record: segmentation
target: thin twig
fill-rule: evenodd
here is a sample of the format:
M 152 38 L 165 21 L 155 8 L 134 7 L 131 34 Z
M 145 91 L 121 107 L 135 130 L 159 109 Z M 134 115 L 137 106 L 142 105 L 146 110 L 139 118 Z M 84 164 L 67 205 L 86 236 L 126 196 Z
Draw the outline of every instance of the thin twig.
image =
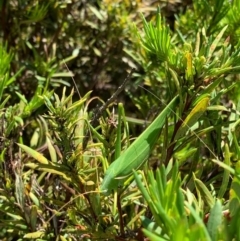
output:
M 109 105 L 115 101 L 118 95 L 122 92 L 125 87 L 126 83 L 131 79 L 132 74 L 134 70 L 134 68 L 132 68 L 130 72 L 123 82 L 118 88 L 114 94 L 96 111 L 93 116 L 93 118 L 91 122 L 91 124 L 94 128 L 96 125 L 98 120 L 102 115 L 102 113 L 106 110 Z M 87 145 L 89 138 L 89 130 L 88 130 L 83 141 L 83 149 L 85 149 Z
M 125 87 L 126 83 L 128 82 L 131 77 L 134 70 L 135 69 L 131 69 L 130 73 L 128 75 L 123 82 L 118 88 L 114 94 L 98 109 L 93 118 L 92 123 L 93 123 L 98 119 L 100 118 L 104 110 L 105 111 L 109 105 L 115 101 L 118 95 L 122 92 Z

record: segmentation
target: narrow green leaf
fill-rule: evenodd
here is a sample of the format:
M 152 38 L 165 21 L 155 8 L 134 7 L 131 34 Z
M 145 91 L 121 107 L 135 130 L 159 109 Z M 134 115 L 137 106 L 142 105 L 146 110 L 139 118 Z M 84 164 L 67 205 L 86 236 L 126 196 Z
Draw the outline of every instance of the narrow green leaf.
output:
M 40 206 L 40 202 L 36 195 L 32 192 L 30 190 L 29 195 L 30 199 L 32 200 L 35 205 L 39 207 Z
M 142 181 L 139 176 L 137 172 L 133 170 L 133 174 L 138 187 L 140 190 L 145 200 L 149 203 L 151 202 L 151 198 L 143 184 Z
M 204 240 L 207 241 L 212 241 L 210 236 L 209 235 L 208 231 L 202 219 L 199 215 L 195 210 L 189 203 L 185 202 L 185 205 L 189 210 L 191 214 L 194 218 L 197 224 L 199 224 L 204 234 L 205 238 Z
M 202 97 L 194 107 L 186 118 L 183 122 L 181 126 L 179 128 L 176 134 L 174 139 L 177 140 L 183 137 L 186 133 L 188 129 L 194 125 L 203 114 L 206 110 L 209 102 L 209 96 L 207 96 L 203 98 Z
M 210 236 L 212 240 L 213 241 L 217 241 L 218 239 L 218 229 L 219 229 L 222 222 L 222 206 L 220 201 L 218 199 L 215 204 L 211 210 L 209 218 L 207 225 L 207 228 Z
M 51 159 L 51 161 L 56 163 L 57 161 L 57 154 L 55 148 L 53 146 L 51 141 L 49 137 L 47 135 L 46 140 L 46 141 L 48 148 Z
M 93 6 L 89 4 L 88 5 L 89 8 L 93 13 L 99 20 L 103 21 L 104 18 L 102 14 L 101 15 L 101 11 L 97 9 Z
M 115 159 L 116 159 L 120 156 L 121 152 L 121 146 L 122 130 L 122 115 L 124 115 L 124 108 L 122 103 L 119 103 L 118 106 L 118 113 L 117 130 L 117 134 L 115 146 Z
M 22 149 L 28 154 L 38 161 L 38 162 L 43 164 L 47 164 L 50 162 L 40 153 L 25 145 L 21 144 L 18 143 L 18 146 Z
M 35 239 L 40 238 L 44 235 L 45 231 L 36 231 L 38 232 L 34 232 L 26 234 L 25 234 L 23 238 L 30 239 Z
M 229 182 L 230 176 L 230 171 L 226 169 L 224 169 L 223 177 L 222 179 L 222 183 L 220 189 L 218 193 L 218 197 L 219 199 L 223 198 L 224 195 L 227 190 Z M 225 144 L 225 151 L 224 162 L 225 164 L 230 166 L 230 153 L 229 148 L 227 144 Z
M 30 217 L 30 221 L 32 230 L 36 230 L 36 226 L 38 214 L 37 212 L 38 210 L 37 206 L 33 205 L 31 206 Z
M 168 241 L 169 239 L 170 238 L 166 238 L 166 239 L 159 236 L 155 234 L 151 231 L 149 231 L 145 229 L 143 229 L 143 233 L 148 237 L 149 237 L 149 239 L 153 241 L 153 240 L 156 241 Z
M 213 197 L 209 190 L 207 188 L 202 181 L 196 178 L 194 174 L 193 173 L 194 181 L 195 185 L 197 190 L 198 190 L 198 194 L 202 196 L 201 197 L 205 200 L 209 207 L 213 207 L 213 206 L 215 202 Z
M 162 229 L 161 227 L 156 224 L 157 223 L 153 221 L 144 216 L 141 216 L 140 218 L 142 222 L 142 226 L 149 231 L 153 232 L 158 235 L 161 235 Z
M 64 236 L 60 235 L 60 240 L 63 241 L 68 241 Z
M 228 26 L 225 26 L 218 35 L 213 42 L 210 47 L 209 55 L 208 58 L 212 58 L 211 57 L 217 46 L 219 42 L 222 37 Z
M 22 219 L 24 218 L 19 215 L 14 214 L 9 212 L 5 212 L 4 210 L 1 210 L 2 212 L 16 220 L 24 220 Z
M 63 177 L 64 179 L 68 181 L 72 181 L 72 176 L 73 176 L 71 172 L 67 170 L 66 171 L 66 166 L 61 165 L 61 166 L 54 163 L 52 164 L 41 164 L 27 163 L 24 165 L 30 168 L 35 169 L 37 169 L 46 172 L 54 174 L 56 174 Z

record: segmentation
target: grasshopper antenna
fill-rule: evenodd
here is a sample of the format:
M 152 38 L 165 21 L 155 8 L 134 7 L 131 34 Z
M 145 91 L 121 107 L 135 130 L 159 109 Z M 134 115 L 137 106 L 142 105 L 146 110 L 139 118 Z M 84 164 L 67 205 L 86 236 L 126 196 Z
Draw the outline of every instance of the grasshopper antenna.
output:
M 224 168 L 226 166 L 223 164 L 219 164 L 223 162 L 220 162 L 218 157 L 217 156 L 209 147 L 201 138 L 202 137 L 198 136 L 194 131 L 193 134 L 201 143 L 202 143 L 213 156 L 216 160 L 212 162 L 216 162 L 219 165 Z M 161 101 L 164 106 L 167 106 L 166 103 L 165 103 L 157 96 L 152 92 L 144 87 L 140 85 L 138 86 L 143 89 L 154 96 L 154 97 L 160 101 Z M 172 109 L 170 109 L 171 111 L 180 121 L 184 122 L 184 120 Z M 187 126 L 189 130 L 191 128 L 186 122 L 186 126 Z M 170 143 L 170 146 L 174 144 L 175 143 Z
M 79 91 L 76 83 L 73 77 L 71 77 L 75 88 L 77 93 L 78 93 L 79 97 L 80 99 L 81 97 L 81 95 Z M 70 74 L 70 72 L 71 72 L 68 67 L 66 63 L 64 61 L 65 66 Z

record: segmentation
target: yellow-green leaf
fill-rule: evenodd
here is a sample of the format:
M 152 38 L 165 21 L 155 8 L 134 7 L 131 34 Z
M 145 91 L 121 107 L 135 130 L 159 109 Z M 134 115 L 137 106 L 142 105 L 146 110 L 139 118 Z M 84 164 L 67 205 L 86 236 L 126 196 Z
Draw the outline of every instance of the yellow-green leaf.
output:
M 49 164 L 49 161 L 40 153 L 34 150 L 27 146 L 22 144 L 18 144 L 18 146 L 22 149 L 28 154 L 38 161 L 39 163 L 44 164 Z
M 176 140 L 183 137 L 186 133 L 188 129 L 194 125 L 203 114 L 206 110 L 208 106 L 209 100 L 210 99 L 209 96 L 206 96 L 200 100 L 191 111 L 184 121 L 183 122 L 179 128 L 175 136 L 175 140 Z

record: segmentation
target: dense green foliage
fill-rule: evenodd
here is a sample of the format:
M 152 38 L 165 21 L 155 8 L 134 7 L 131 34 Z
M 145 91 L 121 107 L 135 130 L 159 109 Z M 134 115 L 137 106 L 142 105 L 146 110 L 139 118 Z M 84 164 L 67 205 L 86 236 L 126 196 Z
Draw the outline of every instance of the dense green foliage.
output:
M 184 241 L 201 240 L 240 240 L 239 224 L 240 202 L 240 188 L 239 104 L 240 44 L 239 39 L 240 3 L 236 1 L 221 0 L 161 1 L 157 2 L 120 0 L 84 1 L 73 0 L 67 1 L 6 0 L 1 2 L 0 63 L 0 234 L 0 240 L 159 240 Z

